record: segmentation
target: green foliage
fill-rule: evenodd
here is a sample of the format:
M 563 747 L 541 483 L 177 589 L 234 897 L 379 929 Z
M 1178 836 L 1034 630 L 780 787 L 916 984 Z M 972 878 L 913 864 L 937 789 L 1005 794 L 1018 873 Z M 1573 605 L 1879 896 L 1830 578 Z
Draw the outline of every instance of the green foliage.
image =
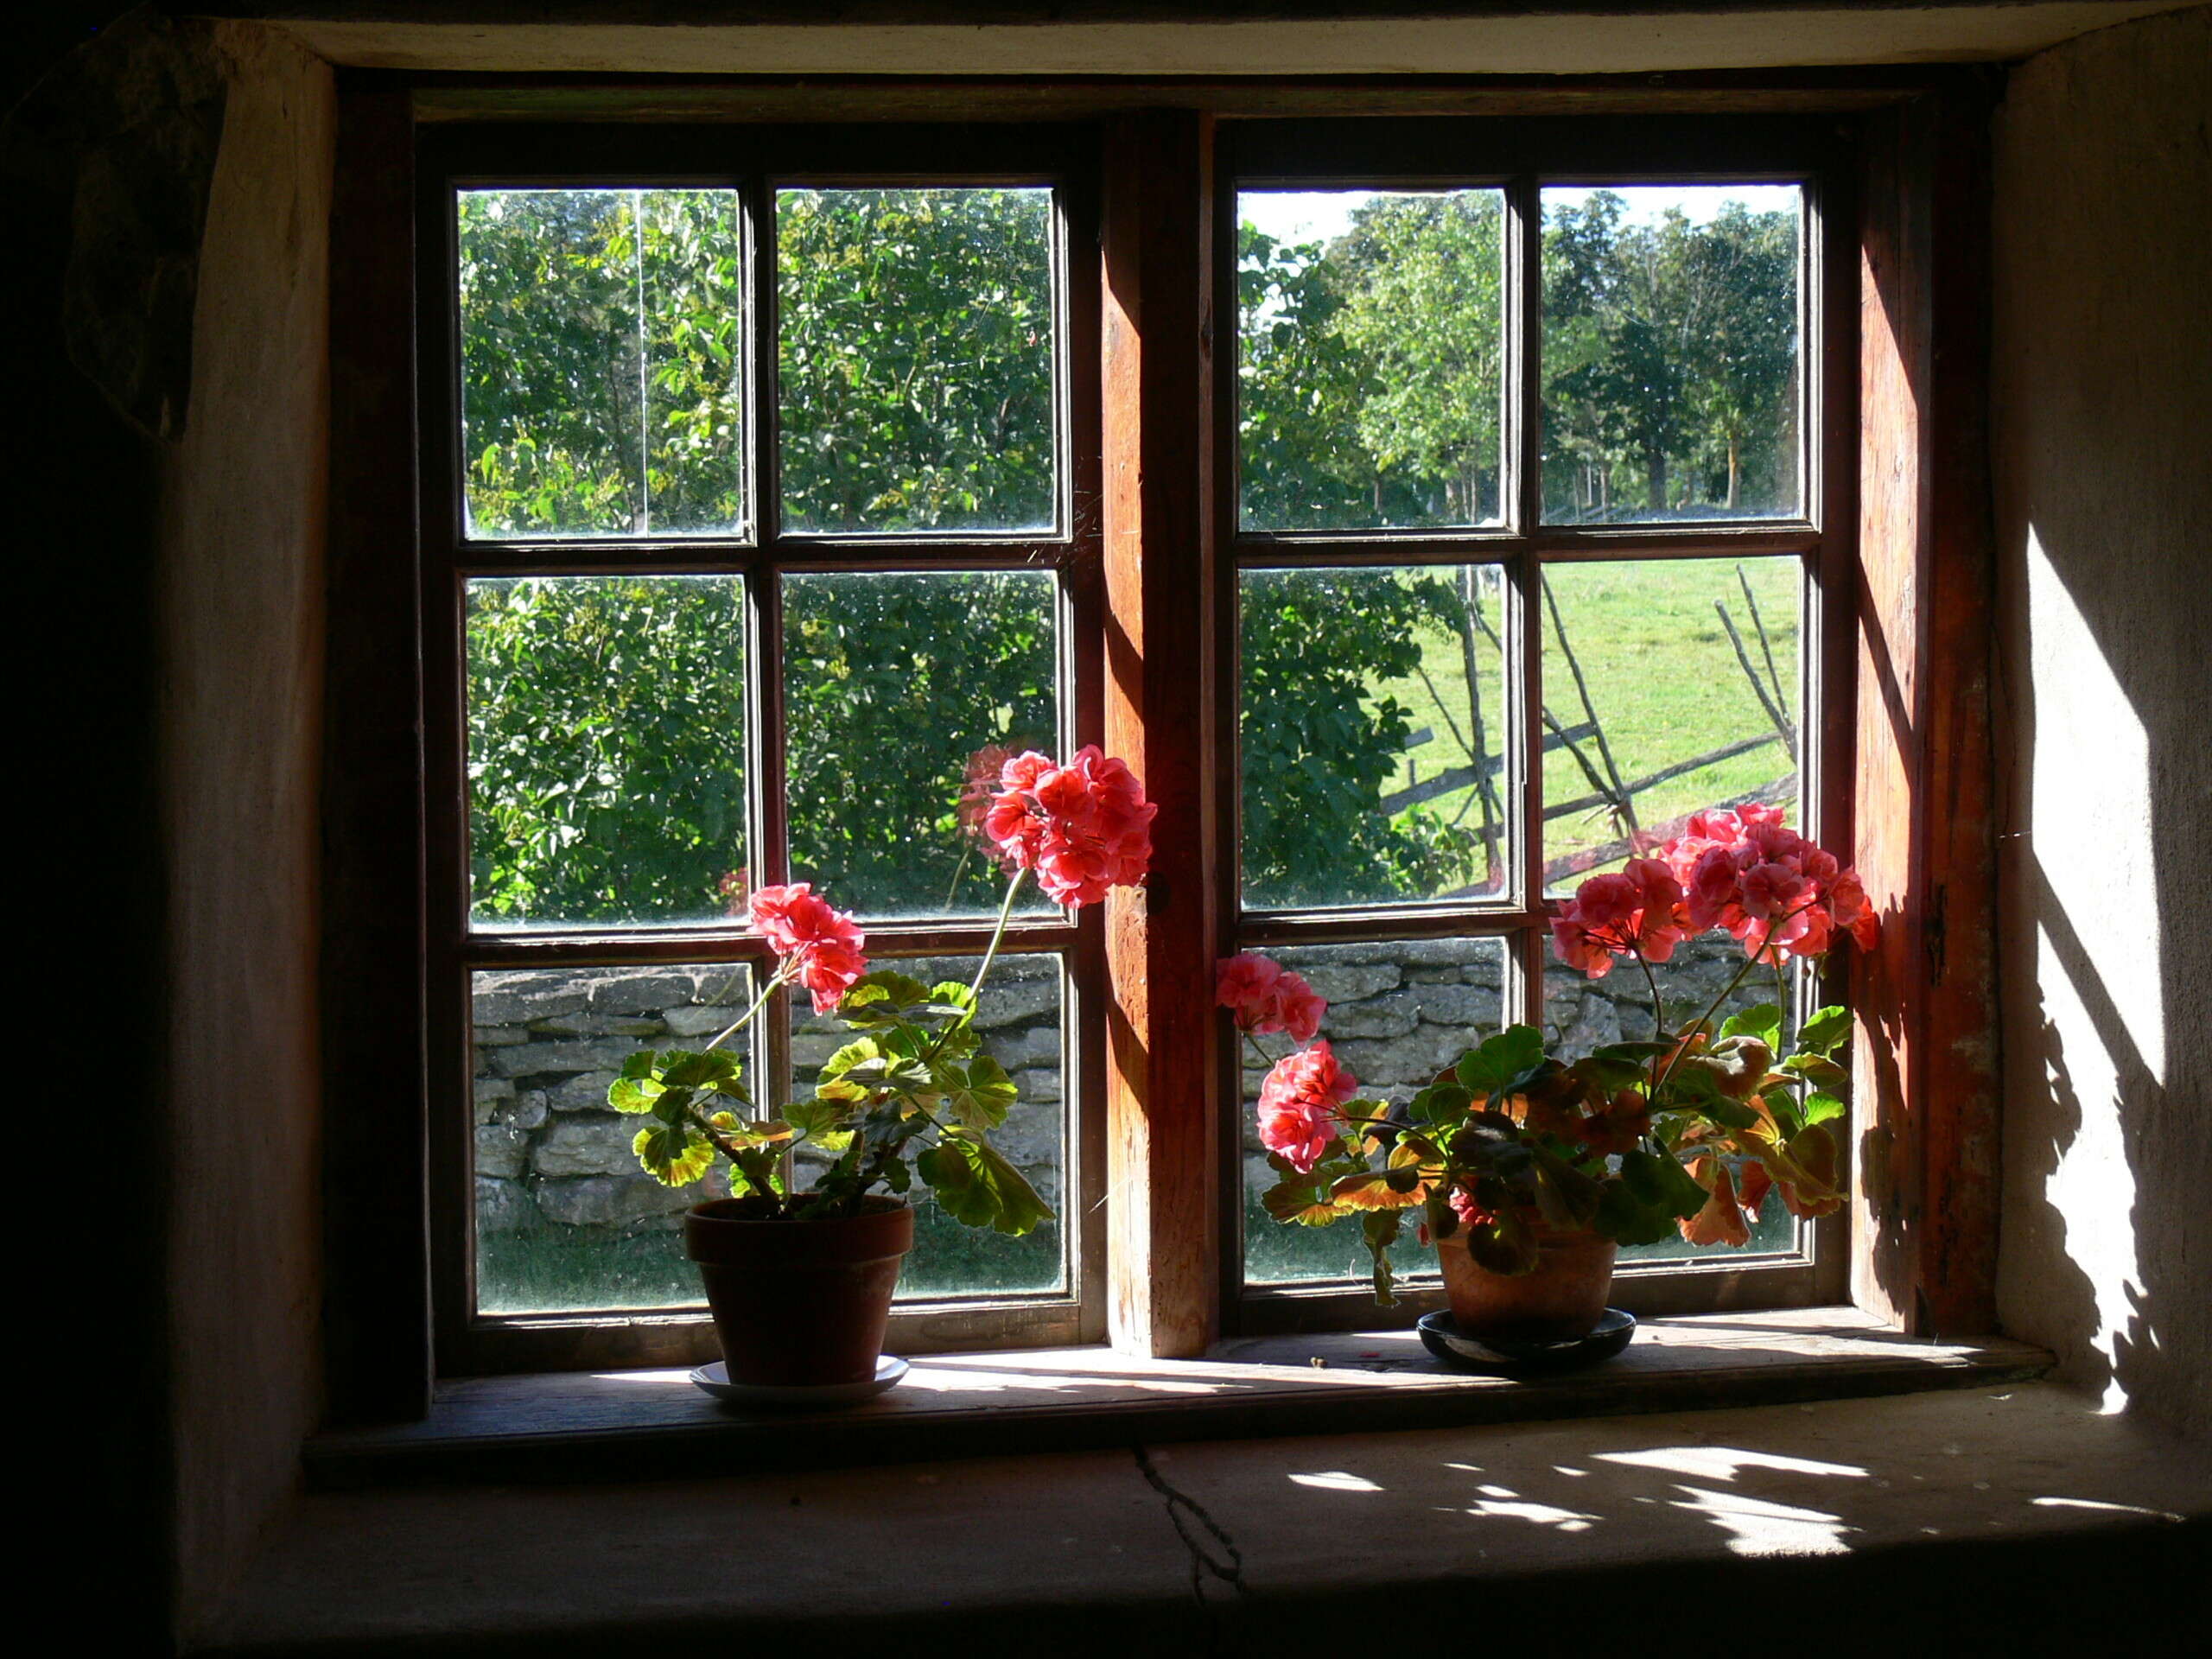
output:
M 777 208 L 783 510 L 786 527 L 804 531 L 1001 529 L 1050 526 L 1054 519 L 1054 402 L 1051 193 L 1041 188 L 780 191 Z

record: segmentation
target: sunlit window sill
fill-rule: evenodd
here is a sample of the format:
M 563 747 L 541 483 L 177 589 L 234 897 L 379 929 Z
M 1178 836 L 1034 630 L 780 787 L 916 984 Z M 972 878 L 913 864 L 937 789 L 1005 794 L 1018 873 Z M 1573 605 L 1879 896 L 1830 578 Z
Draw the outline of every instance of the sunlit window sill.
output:
M 1095 1345 L 918 1359 L 897 1389 L 861 1406 L 805 1417 L 733 1409 L 702 1395 L 682 1370 L 560 1373 L 458 1380 L 442 1386 L 429 1417 L 419 1423 L 325 1434 L 307 1448 L 309 1484 L 319 1489 L 397 1484 L 663 1478 L 1345 1431 L 1433 1428 L 1898 1394 L 2032 1379 L 2048 1370 L 2051 1357 L 2031 1345 L 1996 1337 L 1944 1343 L 1902 1337 L 1856 1309 L 1832 1307 L 1647 1320 L 1624 1354 L 1589 1370 L 1528 1379 L 1452 1371 L 1430 1357 L 1410 1330 L 1228 1340 L 1203 1360 L 1150 1360 Z
M 532 1483 L 322 1491 L 297 1503 L 201 1650 L 241 1659 L 323 1654 L 527 1654 L 537 1659 L 712 1650 L 842 1654 L 1262 1655 L 1463 1644 L 1455 1611 L 1516 1652 L 1697 1654 L 1778 1640 L 1793 1654 L 2194 1654 L 2212 1512 L 2212 1452 L 2057 1383 L 1995 1382 L 2006 1360 L 1928 1348 L 1933 1375 L 1961 1385 L 1907 1395 L 1479 1427 L 1471 1416 L 1503 1387 L 1459 1384 L 1465 1426 L 1366 1433 L 1376 1405 L 1415 1397 L 1405 1370 L 1351 1369 L 1305 1389 L 1327 1434 L 1166 1445 L 1134 1438 L 1092 1451 L 626 1484 L 558 1484 L 566 1458 L 550 1457 Z M 908 1445 L 961 1419 L 905 1389 L 906 1402 L 751 1433 L 715 1417 L 723 1444 L 796 1446 L 814 1462 L 855 1462 L 847 1443 L 871 1421 L 906 1420 Z M 931 1362 L 1001 1399 L 1095 1398 L 1105 1370 L 1096 1353 L 988 1371 Z M 1751 1334 L 1688 1320 L 1614 1376 L 1668 1370 L 1667 1348 L 1728 1353 L 1706 1376 L 1759 1366 Z M 1219 1361 L 1214 1388 L 1285 1382 L 1249 1355 Z M 1122 1384 L 1171 1381 L 1166 1368 L 1122 1365 Z M 516 1439 L 524 1449 L 576 1430 L 554 1424 Z M 1770 1382 L 1804 1361 L 1767 1353 Z M 648 1382 L 621 1385 L 674 1401 L 682 1392 Z

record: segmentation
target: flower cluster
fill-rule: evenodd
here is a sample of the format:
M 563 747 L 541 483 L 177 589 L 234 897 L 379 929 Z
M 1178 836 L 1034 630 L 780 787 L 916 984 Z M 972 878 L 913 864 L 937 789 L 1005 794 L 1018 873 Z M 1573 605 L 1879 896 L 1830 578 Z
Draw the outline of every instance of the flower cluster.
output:
M 812 893 L 809 882 L 761 888 L 751 894 L 747 916 L 753 930 L 766 940 L 795 978 L 811 993 L 815 1013 L 824 1015 L 836 1010 L 848 988 L 868 971 L 862 949 L 866 937 L 849 913 L 839 911 Z
M 1740 940 L 1752 958 L 1818 957 L 1847 932 L 1861 948 L 1872 947 L 1878 925 L 1857 874 L 1787 826 L 1781 808 L 1753 803 L 1734 810 L 1713 810 L 1691 816 L 1683 832 L 1658 849 L 1656 857 L 1630 859 L 1622 873 L 1590 878 L 1551 923 L 1555 950 L 1561 960 L 1594 979 L 1604 976 L 1615 957 L 1635 954 L 1649 962 L 1665 962 L 1681 940 L 1717 926 Z
M 983 831 L 1014 869 L 1035 871 L 1041 890 L 1055 902 L 1078 907 L 1100 901 L 1112 887 L 1136 885 L 1147 873 L 1152 852 L 1149 826 L 1157 810 L 1127 765 L 1087 745 L 1065 766 L 1034 751 L 1012 757 L 1001 768 L 998 790 L 982 816 Z
M 1313 1040 L 1328 1006 L 1300 974 L 1284 969 L 1269 957 L 1246 952 L 1218 963 L 1217 995 L 1218 1006 L 1230 1009 L 1239 1031 L 1256 1034 L 1283 1033 L 1300 1045 Z
M 1273 1066 L 1263 1083 L 1257 1110 L 1258 1133 L 1262 1145 L 1282 1157 L 1301 1173 L 1309 1172 L 1338 1137 L 1337 1109 L 1354 1096 L 1357 1079 L 1338 1064 L 1327 1041 L 1320 1040 L 1284 1057 Z
M 1013 758 L 1010 751 L 999 745 L 988 745 L 976 750 L 969 759 L 956 803 L 956 818 L 963 833 L 1000 864 L 1002 874 L 1011 876 L 1018 868 L 1007 850 L 993 841 L 986 827 L 988 812 L 1001 787 L 1001 779 L 1007 762 Z

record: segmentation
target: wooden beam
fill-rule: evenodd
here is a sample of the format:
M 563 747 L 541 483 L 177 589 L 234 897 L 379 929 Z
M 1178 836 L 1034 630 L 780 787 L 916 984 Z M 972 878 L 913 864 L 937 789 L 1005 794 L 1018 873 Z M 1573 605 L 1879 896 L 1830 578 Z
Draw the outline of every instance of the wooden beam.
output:
M 1152 875 L 1144 888 L 1117 890 L 1108 904 L 1107 1166 L 1109 1339 L 1122 1351 L 1165 1357 L 1201 1354 L 1218 1332 L 1218 1027 L 1211 990 L 1218 936 L 1216 631 L 1220 582 L 1212 503 L 1212 118 L 1173 110 L 1116 117 L 1106 130 L 1103 206 L 1103 556 L 1106 581 L 1104 721 L 1107 748 L 1132 765 L 1159 805 Z
M 333 398 L 330 468 L 323 908 L 325 1347 L 330 1415 L 339 1422 L 418 1418 L 429 1407 L 432 1378 L 428 1232 L 423 798 L 415 476 L 413 125 L 409 92 L 396 79 L 340 74 L 330 290 Z
M 1962 79 L 1953 89 L 1871 118 L 1861 177 L 1861 582 L 1858 661 L 1855 861 L 1885 924 L 1880 946 L 1854 964 L 1859 1115 L 1854 1159 L 1854 1300 L 1915 1334 L 1952 1336 L 1993 1328 L 1998 1187 L 1997 1027 L 1993 959 L 1993 779 L 1989 719 L 1992 565 L 1986 467 L 1987 109 L 1978 83 Z

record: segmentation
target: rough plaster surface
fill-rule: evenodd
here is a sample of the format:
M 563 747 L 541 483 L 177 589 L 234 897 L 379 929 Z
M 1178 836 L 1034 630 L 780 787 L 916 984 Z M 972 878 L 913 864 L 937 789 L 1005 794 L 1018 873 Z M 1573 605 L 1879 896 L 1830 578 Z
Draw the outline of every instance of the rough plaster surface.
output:
M 508 22 L 521 8 L 480 12 L 476 20 L 448 23 L 302 17 L 287 22 L 308 46 L 335 62 L 375 67 L 687 73 L 966 74 L 1584 73 L 2010 59 L 2085 31 L 2174 5 L 2176 0 L 2034 0 L 2007 5 L 1672 9 L 1657 15 L 1637 7 L 1501 8 L 1458 18 L 1351 16 L 1340 18 L 960 25 L 851 22 L 720 28 L 669 24 Z
M 2012 76 L 1997 126 L 1993 432 L 2000 610 L 2000 785 L 2005 790 L 2001 957 L 2006 1054 L 2001 1313 L 2007 1332 L 2055 1350 L 2066 1373 L 2201 1436 L 2212 1427 L 2212 1032 L 2206 1019 L 2212 939 L 2201 918 L 2212 812 L 2212 337 L 2204 308 L 2212 245 L 2212 9 L 2201 8 L 2098 33 L 2036 58 Z
M 1791 1653 L 1985 1652 L 2053 1602 L 2066 1629 L 2027 1629 L 2005 1652 L 2047 1652 L 2090 1624 L 2096 1653 L 2184 1652 L 2193 1584 L 2175 1581 L 2212 1508 L 2212 1449 L 2186 1447 L 2069 1389 L 2030 1384 L 1895 1398 L 1513 1427 L 1219 1443 L 646 1486 L 486 1488 L 320 1495 L 298 1505 L 220 1635 L 226 1652 L 671 1653 L 689 1643 L 799 1653 L 1248 1654 L 1503 1647 L 1524 1654 L 1611 1652 L 1620 1633 L 1592 1638 L 1591 1621 L 1631 1617 L 1637 1652 L 1709 1654 L 1783 1641 Z M 2043 1549 L 2070 1569 L 2012 1580 Z M 2122 1623 L 2110 1609 L 2140 1605 L 2149 1588 L 2158 1609 Z M 1454 1607 L 1472 1628 L 1452 1641 Z
M 296 1446 L 317 1421 L 318 1169 L 317 873 L 328 199 L 334 109 L 330 71 L 275 30 L 229 22 L 213 27 L 209 48 L 230 88 L 210 192 L 192 338 L 194 395 L 188 427 L 165 455 L 160 528 L 164 833 L 169 906 L 170 1340 L 180 1612 L 188 1627 L 230 1586 L 296 1473 Z

